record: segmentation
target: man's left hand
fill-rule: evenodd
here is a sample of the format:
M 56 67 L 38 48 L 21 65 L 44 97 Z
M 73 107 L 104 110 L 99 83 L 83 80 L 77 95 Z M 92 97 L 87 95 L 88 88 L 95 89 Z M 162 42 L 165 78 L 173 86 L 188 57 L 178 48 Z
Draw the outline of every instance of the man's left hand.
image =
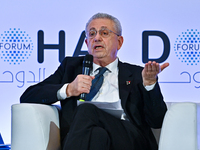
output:
M 143 83 L 145 87 L 146 86 L 154 84 L 157 80 L 157 75 L 164 69 L 169 66 L 169 63 L 164 63 L 163 65 L 159 65 L 159 63 L 156 63 L 154 60 L 153 62 L 149 61 L 150 62 L 146 63 L 144 68 L 142 72 Z

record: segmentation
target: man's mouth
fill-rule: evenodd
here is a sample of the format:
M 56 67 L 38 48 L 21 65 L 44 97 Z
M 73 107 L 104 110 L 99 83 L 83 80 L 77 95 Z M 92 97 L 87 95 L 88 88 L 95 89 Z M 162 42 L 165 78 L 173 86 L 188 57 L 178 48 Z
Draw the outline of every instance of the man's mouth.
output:
M 104 48 L 103 46 L 97 45 L 99 46 L 95 46 L 94 49 L 96 49 L 96 50 Z

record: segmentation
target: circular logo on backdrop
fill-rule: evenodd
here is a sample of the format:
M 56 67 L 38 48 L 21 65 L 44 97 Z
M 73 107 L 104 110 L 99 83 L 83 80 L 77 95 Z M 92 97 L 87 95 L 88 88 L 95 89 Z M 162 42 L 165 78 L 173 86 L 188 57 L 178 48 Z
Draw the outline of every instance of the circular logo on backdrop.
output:
M 27 32 L 25 31 L 20 30 L 20 28 L 11 28 L 7 31 L 4 31 L 4 33 L 0 34 L 0 59 L 7 63 L 17 65 L 18 63 L 18 65 L 26 61 L 31 56 L 33 49 L 33 44 L 31 38 Z
M 197 65 L 200 61 L 200 32 L 195 29 L 187 29 L 187 31 L 181 33 L 176 40 L 174 46 L 174 50 L 176 55 L 181 62 L 186 64 L 189 65 Z

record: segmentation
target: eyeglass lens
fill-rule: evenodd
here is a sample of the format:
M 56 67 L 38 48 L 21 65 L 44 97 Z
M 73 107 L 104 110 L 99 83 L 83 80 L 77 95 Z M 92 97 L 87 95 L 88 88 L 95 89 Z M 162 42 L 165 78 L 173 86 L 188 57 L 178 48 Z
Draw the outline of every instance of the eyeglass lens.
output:
M 99 30 L 99 34 L 103 37 L 108 37 L 109 36 L 111 31 L 108 29 L 104 28 Z M 94 29 L 93 29 L 91 30 L 90 30 L 88 35 L 90 39 L 91 38 L 94 38 L 96 35 L 98 31 Z

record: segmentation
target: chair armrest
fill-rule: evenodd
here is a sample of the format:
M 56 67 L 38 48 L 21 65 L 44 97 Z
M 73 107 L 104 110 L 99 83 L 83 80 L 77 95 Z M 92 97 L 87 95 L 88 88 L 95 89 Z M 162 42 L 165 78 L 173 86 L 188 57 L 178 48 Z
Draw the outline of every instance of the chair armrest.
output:
M 21 103 L 23 104 L 16 104 L 12 105 L 11 110 L 11 146 L 12 150 L 60 150 L 60 140 L 59 111 L 57 107 L 55 106 L 39 104 Z
M 166 114 L 164 119 L 160 137 L 159 146 L 159 150 L 196 150 L 198 149 L 197 138 L 197 104 L 187 102 L 189 103 L 176 103 L 171 105 Z
M 152 127 L 152 131 L 157 142 L 158 145 L 159 143 L 160 136 L 161 128 L 159 129 L 153 129 Z M 169 107 L 174 103 L 170 102 L 165 102 L 167 107 L 168 110 L 169 108 Z

